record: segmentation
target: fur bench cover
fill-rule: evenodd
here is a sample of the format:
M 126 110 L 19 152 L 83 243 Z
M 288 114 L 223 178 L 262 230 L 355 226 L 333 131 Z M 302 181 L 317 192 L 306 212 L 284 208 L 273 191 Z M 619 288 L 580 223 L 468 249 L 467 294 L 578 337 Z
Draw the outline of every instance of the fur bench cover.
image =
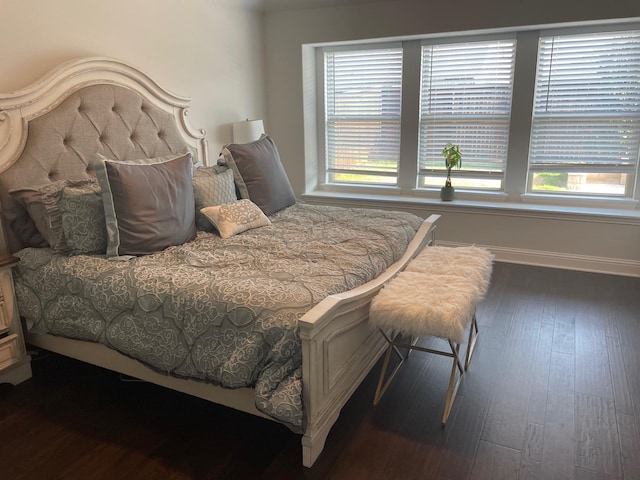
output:
M 475 247 L 433 247 L 426 248 L 400 273 L 386 285 L 372 301 L 370 311 L 370 321 L 373 326 L 384 329 L 388 328 L 418 337 L 433 336 L 451 340 L 461 344 L 464 340 L 464 328 L 474 314 L 477 303 L 484 297 L 489 287 L 492 270 L 493 255 L 486 249 Z

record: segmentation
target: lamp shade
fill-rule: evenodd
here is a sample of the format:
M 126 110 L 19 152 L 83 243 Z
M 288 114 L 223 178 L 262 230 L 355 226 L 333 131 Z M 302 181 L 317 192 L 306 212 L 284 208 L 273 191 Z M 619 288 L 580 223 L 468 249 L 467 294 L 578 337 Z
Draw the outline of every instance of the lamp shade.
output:
M 252 142 L 259 139 L 262 134 L 264 134 L 264 128 L 263 121 L 259 119 L 254 120 L 249 120 L 233 123 L 233 142 L 239 144 Z

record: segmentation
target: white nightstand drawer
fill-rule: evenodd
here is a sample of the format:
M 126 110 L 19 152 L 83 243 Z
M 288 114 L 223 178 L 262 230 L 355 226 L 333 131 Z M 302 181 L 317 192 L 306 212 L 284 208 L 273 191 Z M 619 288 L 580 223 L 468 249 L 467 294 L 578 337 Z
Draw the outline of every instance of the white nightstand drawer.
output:
M 12 334 L 0 340 L 0 370 L 7 367 L 20 360 L 21 357 L 17 334 Z

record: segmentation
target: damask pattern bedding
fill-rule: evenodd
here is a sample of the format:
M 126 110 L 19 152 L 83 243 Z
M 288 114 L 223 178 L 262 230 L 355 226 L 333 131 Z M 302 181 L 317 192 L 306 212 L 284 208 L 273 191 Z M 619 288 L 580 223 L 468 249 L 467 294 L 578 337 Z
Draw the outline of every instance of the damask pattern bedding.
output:
M 103 255 L 82 255 L 68 256 L 45 249 L 26 248 L 16 254 L 21 260 L 15 271 L 16 292 L 19 310 L 31 329 L 71 338 L 101 343 L 168 375 L 194 379 L 230 388 L 255 387 L 257 408 L 297 432 L 304 432 L 305 420 L 302 404 L 302 357 L 297 327 L 298 319 L 327 296 L 349 290 L 375 278 L 401 257 L 423 220 L 407 213 L 306 205 L 298 203 L 270 217 L 272 223 L 225 239 L 215 234 L 200 231 L 194 241 L 147 256 L 107 258 Z

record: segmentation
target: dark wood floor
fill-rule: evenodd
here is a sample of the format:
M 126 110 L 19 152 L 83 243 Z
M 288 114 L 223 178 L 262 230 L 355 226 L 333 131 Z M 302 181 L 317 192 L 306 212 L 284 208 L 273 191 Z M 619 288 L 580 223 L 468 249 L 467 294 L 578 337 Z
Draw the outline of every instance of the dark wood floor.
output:
M 397 479 L 640 479 L 640 279 L 495 263 L 491 291 L 478 310 L 481 338 L 445 429 L 440 424 L 449 367 L 447 358 L 415 352 L 402 369 L 377 407 L 371 405 L 380 364 L 370 374 L 343 411 L 328 439 L 325 451 L 312 469 L 301 468 L 300 437 L 274 423 L 144 383 L 123 381 L 115 374 L 41 351 L 33 358 L 34 377 L 20 386 L 0 386 L 0 478 L 5 479 Z

